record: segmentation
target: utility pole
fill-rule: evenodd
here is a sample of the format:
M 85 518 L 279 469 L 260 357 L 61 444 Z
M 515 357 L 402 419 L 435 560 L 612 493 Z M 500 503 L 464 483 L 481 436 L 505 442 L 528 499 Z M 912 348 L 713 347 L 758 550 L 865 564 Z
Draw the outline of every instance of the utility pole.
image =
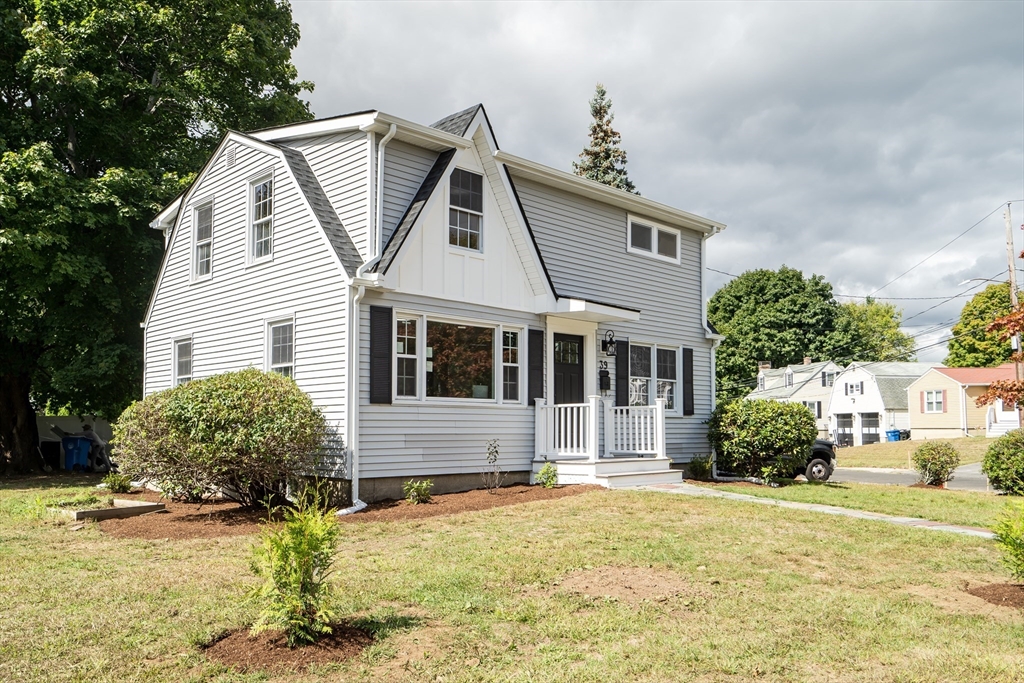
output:
M 1006 241 L 1010 290 L 1010 295 L 1012 310 L 1016 310 L 1018 306 L 1015 260 L 1015 251 L 1011 220 L 1010 203 L 1008 202 L 1004 211 L 1004 217 L 1006 233 Z M 1020 333 L 1015 333 L 1012 339 L 1012 347 L 1015 358 L 1016 379 L 1019 381 L 1024 379 L 1024 365 L 1021 361 L 1021 344 Z M 1018 403 L 1017 407 L 1020 425 L 1024 426 L 1024 405 Z

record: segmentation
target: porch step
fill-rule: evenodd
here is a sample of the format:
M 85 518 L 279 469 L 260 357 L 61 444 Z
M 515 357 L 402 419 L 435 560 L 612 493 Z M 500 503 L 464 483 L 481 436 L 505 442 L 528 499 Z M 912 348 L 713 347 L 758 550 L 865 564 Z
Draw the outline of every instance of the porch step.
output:
M 1002 435 L 1019 428 L 1016 423 L 1005 422 L 1001 423 L 994 423 L 989 426 L 986 432 L 986 437 L 990 438 L 1002 436 Z
M 621 457 L 622 458 L 603 458 L 594 463 L 583 460 L 556 460 L 555 464 L 560 474 L 583 474 L 588 473 L 600 475 L 619 473 L 648 472 L 668 469 L 671 461 L 662 459 Z
M 645 486 L 669 483 L 681 483 L 683 479 L 682 471 L 667 468 L 659 471 L 631 472 L 613 473 L 596 477 L 596 483 L 611 489 L 638 486 Z
M 554 461 L 558 474 L 558 483 L 562 485 L 577 484 L 596 484 L 609 488 L 618 488 L 682 482 L 682 471 L 671 469 L 671 460 L 650 458 L 622 458 L 599 459 L 596 463 L 584 460 L 562 460 Z M 534 464 L 534 475 L 544 463 Z

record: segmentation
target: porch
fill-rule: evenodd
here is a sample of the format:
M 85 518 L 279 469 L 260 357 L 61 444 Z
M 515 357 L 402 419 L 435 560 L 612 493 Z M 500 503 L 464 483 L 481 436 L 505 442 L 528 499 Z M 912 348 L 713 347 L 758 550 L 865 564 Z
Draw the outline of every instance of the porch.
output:
M 587 402 L 548 405 L 545 399 L 536 398 L 535 429 L 535 456 L 532 470 L 536 474 L 545 463 L 552 462 L 558 471 L 558 484 L 597 484 L 610 488 L 615 488 L 677 482 L 682 481 L 682 472 L 672 469 L 666 446 L 665 415 L 666 401 L 660 397 L 653 406 L 614 406 L 611 400 L 589 395 Z

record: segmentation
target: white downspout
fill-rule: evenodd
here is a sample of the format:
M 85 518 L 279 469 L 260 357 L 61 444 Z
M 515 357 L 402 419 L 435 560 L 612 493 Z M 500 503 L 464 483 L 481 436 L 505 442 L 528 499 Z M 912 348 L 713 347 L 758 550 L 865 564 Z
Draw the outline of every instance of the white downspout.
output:
M 359 286 L 351 301 L 349 320 L 349 346 L 347 386 L 347 437 L 351 471 L 351 490 L 352 506 L 339 511 L 338 515 L 347 515 L 363 510 L 367 506 L 359 497 L 359 478 L 358 461 L 359 439 L 359 377 L 361 364 L 359 356 L 360 320 L 360 304 L 365 292 L 365 286 Z
M 701 324 L 707 336 L 711 334 L 711 330 L 708 326 L 707 316 L 706 275 L 706 249 L 707 239 L 721 231 L 716 229 L 711 233 L 705 233 L 701 239 Z M 711 364 L 712 381 L 711 404 L 712 412 L 716 409 L 717 400 L 716 351 L 721 342 L 720 338 L 714 337 L 712 341 L 710 358 Z M 718 479 L 717 466 L 717 453 L 712 448 L 712 480 Z
M 380 142 L 378 146 L 376 163 L 377 181 L 375 197 L 376 207 L 373 226 L 371 226 L 372 244 L 371 258 L 357 270 L 356 277 L 362 277 L 367 270 L 378 262 L 382 256 L 383 228 L 382 222 L 383 204 L 384 160 L 385 146 L 397 134 L 397 124 L 391 124 L 389 131 Z
M 961 405 L 960 407 L 962 419 L 962 424 L 964 436 L 970 436 L 969 431 L 969 427 L 967 415 L 967 392 L 966 394 L 967 385 L 961 385 Z

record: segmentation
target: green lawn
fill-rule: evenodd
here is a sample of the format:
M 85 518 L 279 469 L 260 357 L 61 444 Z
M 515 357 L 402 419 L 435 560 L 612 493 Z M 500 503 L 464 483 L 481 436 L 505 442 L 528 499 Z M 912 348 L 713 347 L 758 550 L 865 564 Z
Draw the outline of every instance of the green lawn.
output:
M 0 681 L 500 681 L 504 682 L 673 681 L 1007 682 L 1024 680 L 1024 614 L 993 607 L 960 591 L 964 584 L 1009 581 L 992 541 L 744 503 L 647 492 L 596 492 L 568 498 L 412 522 L 344 524 L 336 577 L 342 613 L 368 615 L 381 625 L 382 639 L 347 664 L 287 675 L 235 674 L 207 661 L 197 645 L 223 630 L 247 625 L 255 613 L 240 597 L 250 580 L 246 562 L 253 537 L 148 541 L 111 538 L 91 524 L 79 530 L 57 518 L 38 516 L 34 502 L 46 482 L 0 482 Z M 568 593 L 560 584 L 568 575 L 611 565 L 657 570 L 689 587 L 678 598 L 638 603 Z
M 897 442 L 885 442 L 856 447 L 837 448 L 837 465 L 841 467 L 869 467 L 914 469 L 908 458 L 923 441 L 901 441 Z M 964 437 L 949 440 L 957 449 L 961 456 L 961 465 L 981 462 L 988 447 L 995 440 L 982 437 Z
M 1000 514 L 1010 501 L 1020 502 L 1022 498 L 993 495 L 988 493 L 852 483 L 811 483 L 800 482 L 774 489 L 766 486 L 715 485 L 716 489 L 762 497 L 808 503 L 831 505 L 898 516 L 914 517 L 960 525 L 991 528 Z

